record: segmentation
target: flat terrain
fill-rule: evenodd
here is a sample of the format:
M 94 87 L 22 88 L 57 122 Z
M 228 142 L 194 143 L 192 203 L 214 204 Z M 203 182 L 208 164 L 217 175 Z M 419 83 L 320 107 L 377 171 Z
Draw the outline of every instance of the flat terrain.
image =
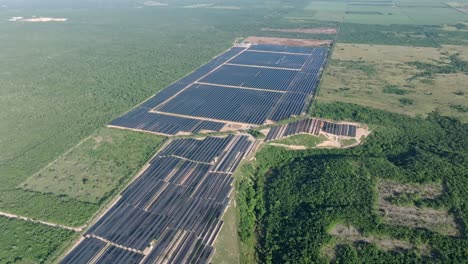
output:
M 465 59 L 468 53 L 466 46 L 444 46 L 440 48 L 410 47 L 378 45 L 338 44 L 334 50 L 332 59 L 324 77 L 320 92 L 321 100 L 327 102 L 340 101 L 369 106 L 393 112 L 408 114 L 413 116 L 418 115 L 425 115 L 437 109 L 442 114 L 456 117 L 468 122 L 467 110 L 468 106 L 468 87 L 464 84 L 468 82 L 468 74 L 462 71 L 445 74 L 435 74 L 431 76 L 417 76 L 424 71 L 411 64 L 413 62 L 420 62 L 435 65 L 446 65 L 450 63 L 447 56 L 459 53 L 460 58 Z
M 65 195 L 80 201 L 98 204 L 105 198 L 109 197 L 114 191 L 131 177 L 156 150 L 164 138 L 141 133 L 133 133 L 129 131 L 103 128 L 79 145 L 59 158 L 51 164 L 42 169 L 19 186 L 25 190 L 46 193 L 52 193 L 56 195 Z

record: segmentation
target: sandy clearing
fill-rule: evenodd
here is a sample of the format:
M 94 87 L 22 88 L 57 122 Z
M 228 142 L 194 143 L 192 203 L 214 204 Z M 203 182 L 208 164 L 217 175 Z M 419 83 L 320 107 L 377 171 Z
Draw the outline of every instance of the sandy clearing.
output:
M 15 22 L 64 22 L 68 20 L 68 18 L 61 18 L 43 17 L 35 17 L 29 18 L 17 17 L 13 17 L 8 20 L 8 21 Z
M 316 34 L 335 34 L 337 33 L 337 29 L 335 28 L 305 28 L 287 29 L 267 28 L 263 28 L 260 30 L 264 31 L 277 32 L 284 32 L 297 33 Z

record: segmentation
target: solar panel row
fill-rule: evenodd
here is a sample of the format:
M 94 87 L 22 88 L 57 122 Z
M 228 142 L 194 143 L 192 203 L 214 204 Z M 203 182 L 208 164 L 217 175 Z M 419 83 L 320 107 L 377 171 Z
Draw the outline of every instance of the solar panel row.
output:
M 204 76 L 217 67 L 224 63 L 244 50 L 244 48 L 234 47 L 220 55 L 215 58 L 206 64 L 200 67 L 193 72 L 172 84 L 146 101 L 141 104 L 140 107 L 149 108 L 154 108 L 161 103 L 173 96 L 187 86 L 192 83 Z
M 264 45 L 254 45 L 247 49 L 238 47 L 233 48 L 179 81 L 173 84 L 136 108 L 123 116 L 112 121 L 110 125 L 172 135 L 182 132 L 195 133 L 202 131 L 220 131 L 224 126 L 226 121 L 253 124 L 262 124 L 269 119 L 275 121 L 299 115 L 303 112 L 316 90 L 319 83 L 321 71 L 326 61 L 328 53 L 328 48 L 317 48 Z M 155 108 L 159 113 L 148 112 Z M 201 120 L 195 118 L 211 119 L 209 121 Z M 283 93 L 273 93 L 274 90 Z
M 257 45 L 252 45 L 248 50 L 265 51 L 279 52 L 298 53 L 311 54 L 312 52 L 315 48 L 308 47 L 290 46 L 272 45 L 264 44 L 261 44 Z
M 289 84 L 294 78 L 298 71 L 290 70 L 265 68 L 253 67 L 248 67 L 237 65 L 223 65 L 212 73 L 200 80 L 201 83 L 205 83 L 225 85 L 262 89 L 267 90 L 282 91 L 286 90 Z
M 123 264 L 127 264 L 138 263 L 143 259 L 144 255 L 139 253 L 135 252 L 111 245 L 109 245 L 105 242 L 96 238 L 91 237 L 87 237 L 76 246 L 72 252 L 65 257 L 62 261 L 62 263 L 76 264 L 89 263 Z
M 220 131 L 225 125 L 225 123 L 211 121 L 207 121 L 184 117 L 170 115 L 150 112 L 146 109 L 141 107 L 137 107 L 126 114 L 111 121 L 108 125 L 146 131 L 169 135 L 174 135 L 181 132 L 197 133 L 201 131 Z
M 132 253 L 144 251 L 150 245 L 152 240 L 156 240 L 149 254 L 139 259 L 137 255 L 127 256 L 115 249 L 102 258 L 112 264 L 112 258 L 125 258 L 131 263 L 208 263 L 214 250 L 213 243 L 222 226 L 221 218 L 228 205 L 233 181 L 231 174 L 240 161 L 250 150 L 253 144 L 251 137 L 246 135 L 232 135 L 224 138 L 209 137 L 202 140 L 186 139 L 178 139 L 171 142 L 151 160 L 150 165 L 121 195 L 121 199 L 101 218 L 88 231 L 86 235 L 114 243 Z M 61 263 L 68 263 L 72 260 L 78 260 L 85 263 L 102 251 L 102 246 L 107 247 L 111 245 L 104 242 L 85 239 Z M 208 153 L 211 148 L 214 153 Z M 222 163 L 230 166 L 218 165 Z
M 340 136 L 344 136 L 355 137 L 357 128 L 355 125 L 347 124 L 337 124 L 322 120 L 313 118 L 308 118 L 310 119 L 306 119 L 271 128 L 264 141 L 269 141 L 303 133 L 310 134 L 317 136 L 319 135 L 320 131 L 327 133 L 336 135 Z
M 286 68 L 297 69 L 301 69 L 304 64 L 309 56 L 300 54 L 284 54 L 280 53 L 264 52 L 246 51 L 230 61 L 229 63 L 235 64 L 250 65 L 262 66 L 273 67 Z
M 210 85 L 202 85 L 198 84 L 192 86 L 183 92 L 159 109 L 159 111 L 168 113 L 207 118 L 226 121 L 254 124 L 263 124 L 265 121 L 271 109 L 278 101 L 282 94 L 274 92 L 256 90 L 232 88 L 228 88 Z

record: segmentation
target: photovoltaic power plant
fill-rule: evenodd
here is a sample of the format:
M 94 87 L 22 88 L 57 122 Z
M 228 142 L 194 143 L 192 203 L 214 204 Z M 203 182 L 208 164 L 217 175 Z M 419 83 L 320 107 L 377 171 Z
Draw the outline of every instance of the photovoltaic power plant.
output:
M 334 123 L 314 118 L 309 118 L 282 125 L 276 126 L 271 128 L 265 138 L 265 141 L 269 141 L 283 138 L 295 135 L 302 134 L 310 134 L 315 136 L 319 135 L 321 131 L 326 133 L 339 136 L 356 137 L 357 127 L 356 125 L 339 123 Z
M 269 121 L 277 121 L 302 114 L 312 99 L 318 85 L 322 71 L 328 57 L 329 48 L 325 47 L 306 47 L 267 45 L 251 45 L 241 47 L 235 46 L 181 79 L 172 84 L 157 94 L 122 116 L 110 122 L 109 126 L 150 132 L 167 135 L 198 133 L 206 131 L 224 131 L 230 124 L 261 125 Z
M 208 137 L 202 140 L 194 139 L 174 139 L 154 157 L 142 174 L 123 191 L 119 199 L 86 233 L 80 243 L 73 248 L 61 262 L 69 264 L 96 263 L 130 264 L 135 263 L 209 263 L 214 251 L 213 244 L 223 224 L 222 217 L 229 203 L 229 197 L 232 190 L 233 172 L 243 158 L 252 150 L 254 139 L 248 135 L 239 134 L 222 137 Z

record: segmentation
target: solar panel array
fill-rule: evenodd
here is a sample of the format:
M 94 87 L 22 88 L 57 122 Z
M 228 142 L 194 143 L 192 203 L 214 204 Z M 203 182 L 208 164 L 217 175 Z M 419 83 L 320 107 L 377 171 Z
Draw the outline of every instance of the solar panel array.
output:
M 168 135 L 174 135 L 182 132 L 191 133 L 198 133 L 202 131 L 219 131 L 223 129 L 227 122 L 231 122 L 258 125 L 264 124 L 268 120 L 276 121 L 302 114 L 315 92 L 319 83 L 321 72 L 328 56 L 328 48 L 322 47 L 299 47 L 268 45 L 255 45 L 248 47 L 234 47 L 170 86 L 127 113 L 108 124 L 112 126 L 146 131 Z
M 342 136 L 356 137 L 357 126 L 349 124 L 337 124 L 322 120 L 314 118 L 310 118 L 308 119 L 301 120 L 278 126 L 271 128 L 266 137 L 264 141 L 269 141 L 283 138 L 294 135 L 301 134 L 310 134 L 318 136 L 321 130 L 326 133 Z
M 87 232 L 84 238 L 60 263 L 208 263 L 214 252 L 213 244 L 223 224 L 221 219 L 229 202 L 229 196 L 232 190 L 232 173 L 242 158 L 250 152 L 254 142 L 250 135 L 231 135 L 226 137 L 208 137 L 202 140 L 190 139 L 177 139 L 172 141 L 150 161 L 150 166 L 127 188 L 123 191 L 119 199 Z

